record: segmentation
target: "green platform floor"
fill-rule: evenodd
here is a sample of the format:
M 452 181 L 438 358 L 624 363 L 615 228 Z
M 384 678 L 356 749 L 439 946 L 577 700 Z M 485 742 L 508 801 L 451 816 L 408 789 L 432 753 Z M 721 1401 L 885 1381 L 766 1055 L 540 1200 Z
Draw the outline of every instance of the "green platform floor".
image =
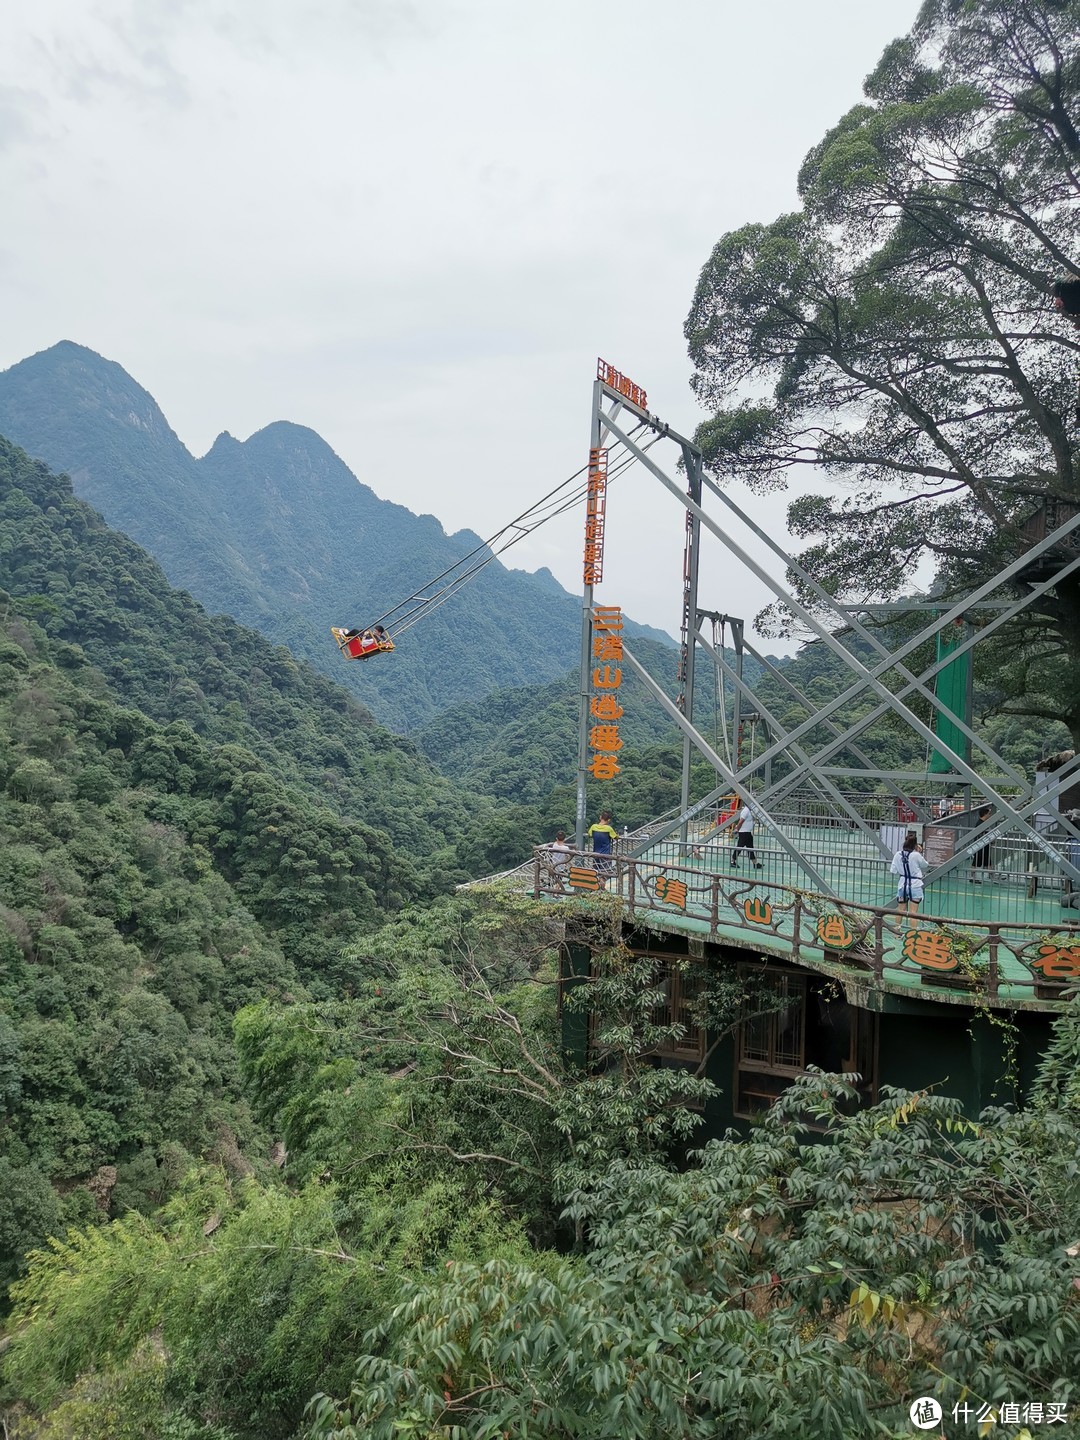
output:
M 957 920 L 980 923 L 995 922 L 1056 926 L 1080 921 L 1080 910 L 1063 909 L 1061 881 L 1045 872 L 1036 874 L 1034 887 L 1026 869 L 1003 868 L 1024 863 L 1014 852 L 1002 861 L 1002 867 L 987 874 L 965 863 L 927 887 L 923 907 L 927 912 Z M 838 897 L 849 902 L 874 907 L 890 906 L 895 898 L 897 881 L 879 852 L 863 835 L 839 827 L 785 827 L 784 834 L 799 856 L 809 862 Z M 740 856 L 737 870 L 732 867 L 733 846 L 725 842 L 704 841 L 701 858 L 682 858 L 682 849 L 663 842 L 642 856 L 644 860 L 677 863 L 695 871 L 748 878 L 751 868 L 745 854 Z M 821 892 L 808 870 L 797 863 L 767 830 L 757 836 L 756 853 L 764 868 L 753 873 L 758 880 Z

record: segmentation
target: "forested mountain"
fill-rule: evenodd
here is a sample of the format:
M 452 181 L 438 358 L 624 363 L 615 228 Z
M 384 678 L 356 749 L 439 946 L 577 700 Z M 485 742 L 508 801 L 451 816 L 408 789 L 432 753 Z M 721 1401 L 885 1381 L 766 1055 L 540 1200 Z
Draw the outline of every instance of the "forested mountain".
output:
M 481 538 L 465 530 L 449 537 L 433 516 L 418 516 L 362 484 L 319 436 L 302 426 L 276 422 L 243 442 L 223 433 L 206 456 L 195 459 L 172 431 L 158 405 L 120 366 L 71 342 L 62 342 L 0 374 L 0 432 L 53 468 L 70 474 L 77 493 L 154 555 L 172 582 L 189 590 L 203 605 L 257 628 L 351 689 L 387 724 L 407 733 L 448 706 L 485 695 L 495 688 L 542 682 L 561 676 L 577 659 L 581 606 L 545 570 L 532 575 L 492 562 L 452 601 L 409 632 L 392 664 L 346 665 L 339 657 L 328 627 L 369 623 L 474 550 Z M 507 496 L 507 515 L 495 517 L 492 532 L 526 507 L 533 496 Z M 398 479 L 379 476 L 380 489 L 393 493 Z
M 172 723 L 210 743 L 241 745 L 278 778 L 297 785 L 341 817 L 376 831 L 381 855 L 378 903 L 389 906 L 448 885 L 510 857 L 475 852 L 474 838 L 486 834 L 487 803 L 442 779 L 411 742 L 390 734 L 340 688 L 259 635 L 220 616 L 210 616 L 185 592 L 172 589 L 159 567 L 131 539 L 109 529 L 89 506 L 73 497 L 69 482 L 0 440 L 0 581 L 23 611 L 39 619 L 54 644 L 65 642 L 102 671 L 115 697 L 166 727 Z M 463 844 L 472 856 L 464 866 L 457 848 Z
M 567 784 L 576 777 L 580 681 L 577 669 L 548 684 L 495 692 L 484 699 L 452 707 L 416 731 L 412 738 L 443 773 L 488 795 L 528 803 L 542 802 L 553 787 Z M 654 752 L 654 763 L 659 763 L 657 746 L 681 755 L 682 744 L 678 730 L 634 673 L 626 666 L 619 698 L 625 712 L 619 720 L 620 737 L 625 744 L 619 763 L 644 759 L 647 752 Z M 725 753 L 720 706 L 732 715 L 732 686 L 718 690 L 712 667 L 699 660 L 695 689 L 695 723 L 721 754 Z M 678 652 L 643 636 L 633 642 L 634 653 L 670 698 L 676 699 Z M 743 676 L 751 687 L 758 679 L 762 668 L 748 656 Z
M 361 829 L 308 809 L 307 828 L 292 835 L 293 874 L 286 876 L 266 824 L 268 808 L 299 822 L 303 807 L 246 749 L 205 744 L 183 723 L 164 728 L 110 698 L 103 679 L 76 647 L 55 643 L 19 618 L 8 595 L 0 595 L 0 1029 L 0 1288 L 20 1270 L 24 1250 L 69 1223 L 159 1204 L 197 1156 L 215 1155 L 232 1173 L 245 1174 L 267 1149 L 241 1098 L 230 1019 L 237 1006 L 268 994 L 304 993 L 298 967 L 282 948 L 302 918 L 314 931 L 303 968 L 320 990 L 330 977 L 314 968 L 345 935 L 359 933 L 377 914 Z M 343 872 L 335 879 L 311 864 L 334 844 Z M 382 864 L 393 866 L 384 839 Z M 261 791 L 262 806 L 245 802 Z
M 237 1007 L 259 998 L 339 995 L 354 983 L 342 951 L 408 901 L 429 899 L 455 881 L 521 858 L 531 842 L 531 815 L 459 789 L 337 687 L 251 631 L 204 612 L 185 592 L 172 590 L 156 563 L 72 494 L 69 482 L 0 439 L 0 910 L 0 1287 L 18 1271 L 25 1248 L 66 1223 L 158 1204 L 197 1156 L 215 1156 L 231 1175 L 245 1175 L 269 1146 L 242 1102 L 230 1021 Z

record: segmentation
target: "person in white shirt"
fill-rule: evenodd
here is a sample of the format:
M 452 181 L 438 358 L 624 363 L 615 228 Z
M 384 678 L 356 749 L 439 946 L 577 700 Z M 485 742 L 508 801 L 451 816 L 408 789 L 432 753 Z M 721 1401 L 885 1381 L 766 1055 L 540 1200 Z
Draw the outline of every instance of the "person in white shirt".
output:
M 738 858 L 741 850 L 746 849 L 749 853 L 748 859 L 758 868 L 762 868 L 761 862 L 757 860 L 754 844 L 754 817 L 750 804 L 745 804 L 740 813 L 735 847 L 732 852 L 731 861 L 732 868 L 738 868 Z
M 556 834 L 555 840 L 546 847 L 548 854 L 553 878 L 559 885 L 563 887 L 569 866 L 573 848 L 566 841 L 565 831 L 559 829 Z
M 923 854 L 915 832 L 909 831 L 903 846 L 894 856 L 890 869 L 892 874 L 898 878 L 897 893 L 898 910 L 900 914 L 916 915 L 924 894 L 924 878 L 930 867 Z

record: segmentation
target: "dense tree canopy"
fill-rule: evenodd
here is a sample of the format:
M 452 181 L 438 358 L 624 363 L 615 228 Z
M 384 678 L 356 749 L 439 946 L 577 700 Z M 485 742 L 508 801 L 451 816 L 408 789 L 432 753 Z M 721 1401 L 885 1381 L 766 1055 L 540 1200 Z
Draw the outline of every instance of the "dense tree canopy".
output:
M 1080 335 L 1052 308 L 1051 289 L 1059 275 L 1080 276 L 1080 9 L 1074 0 L 926 0 L 911 33 L 890 46 L 866 82 L 866 97 L 811 151 L 799 176 L 802 208 L 769 224 L 752 224 L 721 238 L 702 273 L 686 327 L 698 395 L 715 412 L 698 434 L 713 474 L 766 490 L 815 475 L 848 492 L 840 497 L 799 493 L 789 511 L 792 533 L 809 540 L 801 561 L 827 589 L 856 599 L 895 598 L 923 557 L 933 557 L 942 591 L 961 593 L 1023 550 L 1022 524 L 1043 501 L 1080 499 L 1074 421 Z M 1074 578 L 1037 604 L 1037 623 L 1013 627 L 1006 656 L 1013 665 L 1013 706 L 1065 717 L 1080 734 L 1080 585 Z
M 393 1436 L 548 1437 L 733 1440 L 909 1436 L 908 1405 L 918 1395 L 937 1396 L 947 1414 L 970 1399 L 972 1416 L 1003 1418 L 1001 1404 L 1026 1396 L 1070 1418 L 1078 1399 L 1075 1359 L 1080 1347 L 1079 1259 L 1071 1242 L 1080 1221 L 1075 1175 L 1078 1115 L 1074 1106 L 1038 1106 L 1029 1117 L 994 1111 L 968 1122 L 945 1097 L 894 1093 L 855 1117 L 841 1113 L 848 1087 L 842 1078 L 813 1074 L 798 1084 L 747 1140 L 711 1142 L 684 1174 L 653 1163 L 613 1163 L 596 1189 L 574 1200 L 592 1239 L 586 1255 L 530 1271 L 500 1260 L 459 1266 L 405 1287 L 402 1299 L 359 1368 L 348 1400 L 319 1399 L 312 1408 L 316 1436 L 379 1440 Z M 830 1144 L 818 1143 L 804 1131 L 807 1113 L 828 1130 Z M 1076 1059 L 1075 1016 L 1062 1049 Z M 1023 1436 L 1019 1421 L 999 1433 Z

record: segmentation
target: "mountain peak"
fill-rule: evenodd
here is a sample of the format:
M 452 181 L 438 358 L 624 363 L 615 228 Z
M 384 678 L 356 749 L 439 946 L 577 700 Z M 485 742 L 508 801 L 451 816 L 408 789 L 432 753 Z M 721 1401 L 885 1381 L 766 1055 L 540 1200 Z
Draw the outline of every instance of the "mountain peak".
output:
M 85 346 L 65 339 L 16 363 L 5 374 L 9 376 L 22 374 L 59 376 L 81 372 L 98 380 L 125 387 L 143 394 L 147 394 L 120 365 Z
M 5 395 L 21 409 L 45 406 L 55 408 L 60 400 L 76 412 L 98 412 L 103 419 L 169 444 L 181 445 L 153 397 L 118 364 L 73 341 L 64 340 L 19 362 L 3 373 Z M 56 456 L 44 453 L 40 456 L 55 466 Z
M 243 445 L 252 458 L 274 455 L 280 464 L 282 460 L 307 470 L 314 468 L 328 473 L 347 475 L 354 485 L 356 478 L 326 440 L 311 428 L 291 421 L 280 420 L 272 422 L 251 435 Z

